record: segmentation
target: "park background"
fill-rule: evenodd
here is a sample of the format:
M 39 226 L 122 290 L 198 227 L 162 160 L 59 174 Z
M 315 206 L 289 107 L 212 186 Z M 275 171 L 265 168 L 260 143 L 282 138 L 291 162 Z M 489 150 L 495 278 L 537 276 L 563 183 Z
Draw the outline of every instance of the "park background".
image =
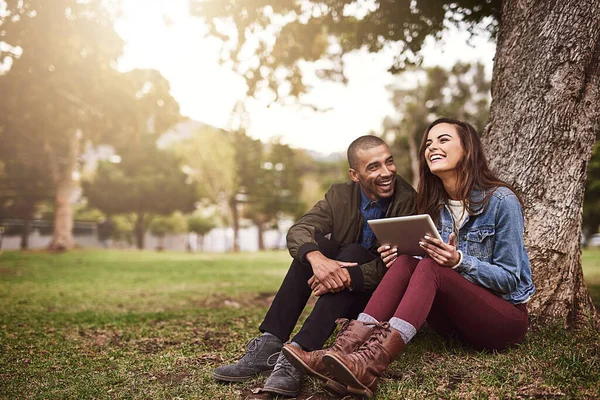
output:
M 494 358 L 463 349 L 447 351 L 444 342 L 422 343 L 390 375 L 383 396 L 472 398 L 599 397 L 597 315 L 600 255 L 596 249 L 600 222 L 599 61 L 598 1 L 532 2 L 519 7 L 498 1 L 256 1 L 33 0 L 0 2 L 0 252 L 1 345 L 0 398 L 135 398 L 247 398 L 260 381 L 236 389 L 210 383 L 210 369 L 217 363 L 236 358 L 262 316 L 288 265 L 284 235 L 293 221 L 321 197 L 331 183 L 348 180 L 344 149 L 361 134 L 381 135 L 391 146 L 400 174 L 417 187 L 417 145 L 426 126 L 439 115 L 469 120 L 481 132 L 493 168 L 525 194 L 526 238 L 538 293 L 531 306 L 536 333 L 526 348 Z M 231 336 L 221 333 L 236 326 Z

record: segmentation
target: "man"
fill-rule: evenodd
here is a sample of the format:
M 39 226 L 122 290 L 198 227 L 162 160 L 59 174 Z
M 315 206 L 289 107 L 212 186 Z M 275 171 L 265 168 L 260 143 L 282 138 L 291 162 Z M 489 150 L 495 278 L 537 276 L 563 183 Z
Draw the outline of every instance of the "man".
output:
M 379 246 L 366 220 L 414 214 L 416 207 L 416 191 L 396 173 L 396 167 L 390 151 L 385 142 L 376 136 L 362 136 L 352 142 L 347 152 L 351 182 L 332 185 L 323 199 L 297 221 L 289 230 L 287 240 L 289 251 L 294 260 L 259 329 L 263 334 L 250 342 L 244 356 L 235 364 L 218 367 L 213 373 L 214 378 L 221 381 L 242 382 L 264 373 L 271 373 L 262 390 L 276 395 L 295 396 L 299 393 L 301 373 L 294 368 L 280 352 L 283 344 L 288 340 L 311 294 L 320 296 L 313 309 L 299 331 L 291 340 L 292 344 L 308 351 L 320 349 L 333 331 L 337 318 L 355 318 L 365 307 L 374 289 L 382 278 L 386 269 L 376 250 Z

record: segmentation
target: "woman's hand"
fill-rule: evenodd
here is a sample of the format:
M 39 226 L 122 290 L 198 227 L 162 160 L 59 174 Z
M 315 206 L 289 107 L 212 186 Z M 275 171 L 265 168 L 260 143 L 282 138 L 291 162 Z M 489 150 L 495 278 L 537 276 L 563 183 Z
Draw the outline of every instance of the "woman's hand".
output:
M 388 245 L 383 245 L 377 249 L 386 267 L 389 268 L 394 262 L 397 258 L 398 254 L 397 253 L 397 249 L 396 247 L 392 247 Z
M 447 244 L 440 240 L 426 235 L 419 243 L 422 248 L 427 252 L 430 257 L 440 265 L 446 267 L 455 267 L 460 261 L 460 254 L 456 248 L 455 234 L 453 233 L 449 236 L 449 241 Z

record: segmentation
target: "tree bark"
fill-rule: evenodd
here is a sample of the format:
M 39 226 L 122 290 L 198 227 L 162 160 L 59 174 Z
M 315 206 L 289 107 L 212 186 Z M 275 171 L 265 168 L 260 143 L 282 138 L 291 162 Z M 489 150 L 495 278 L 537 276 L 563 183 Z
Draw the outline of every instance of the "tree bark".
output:
M 580 243 L 583 198 L 587 171 L 600 119 L 600 0 L 526 0 L 502 2 L 501 21 L 492 84 L 492 98 L 490 120 L 482 137 L 492 169 L 521 192 L 525 203 L 525 242 L 530 256 L 536 292 L 529 305 L 529 311 L 540 323 L 561 322 L 567 327 L 575 328 L 590 320 L 598 324 L 599 319 L 583 280 Z
M 49 166 L 54 181 L 56 193 L 55 198 L 55 215 L 53 235 L 49 249 L 55 251 L 65 251 L 71 249 L 74 245 L 74 241 L 72 232 L 73 228 L 73 211 L 71 202 L 71 198 L 73 193 L 73 175 L 79 154 L 79 144 L 81 133 L 80 131 L 72 131 L 70 135 L 65 159 L 59 159 L 53 147 L 48 142 L 44 143 L 44 148 L 48 156 Z

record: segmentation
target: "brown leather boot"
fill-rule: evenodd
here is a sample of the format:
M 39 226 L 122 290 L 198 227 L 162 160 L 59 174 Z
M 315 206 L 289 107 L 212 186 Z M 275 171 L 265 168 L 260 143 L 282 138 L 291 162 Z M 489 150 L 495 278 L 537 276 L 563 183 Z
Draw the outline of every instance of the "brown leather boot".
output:
M 310 352 L 305 351 L 291 344 L 287 344 L 283 347 L 282 351 L 286 357 L 294 367 L 308 375 L 315 377 L 321 380 L 325 383 L 325 387 L 339 394 L 346 394 L 346 388 L 333 380 L 328 375 L 327 371 L 322 361 L 323 356 L 328 352 L 339 354 L 349 354 L 358 348 L 370 335 L 373 328 L 374 324 L 366 324 L 362 322 L 354 320 L 350 321 L 344 318 L 341 318 L 335 321 L 340 327 L 334 343 L 331 347 Z
M 338 382 L 347 387 L 349 393 L 373 397 L 379 379 L 382 373 L 397 356 L 404 350 L 405 344 L 399 332 L 391 327 L 388 322 L 376 324 L 369 339 L 354 352 L 350 354 L 344 354 L 329 352 L 323 356 L 323 362 L 328 371 Z

